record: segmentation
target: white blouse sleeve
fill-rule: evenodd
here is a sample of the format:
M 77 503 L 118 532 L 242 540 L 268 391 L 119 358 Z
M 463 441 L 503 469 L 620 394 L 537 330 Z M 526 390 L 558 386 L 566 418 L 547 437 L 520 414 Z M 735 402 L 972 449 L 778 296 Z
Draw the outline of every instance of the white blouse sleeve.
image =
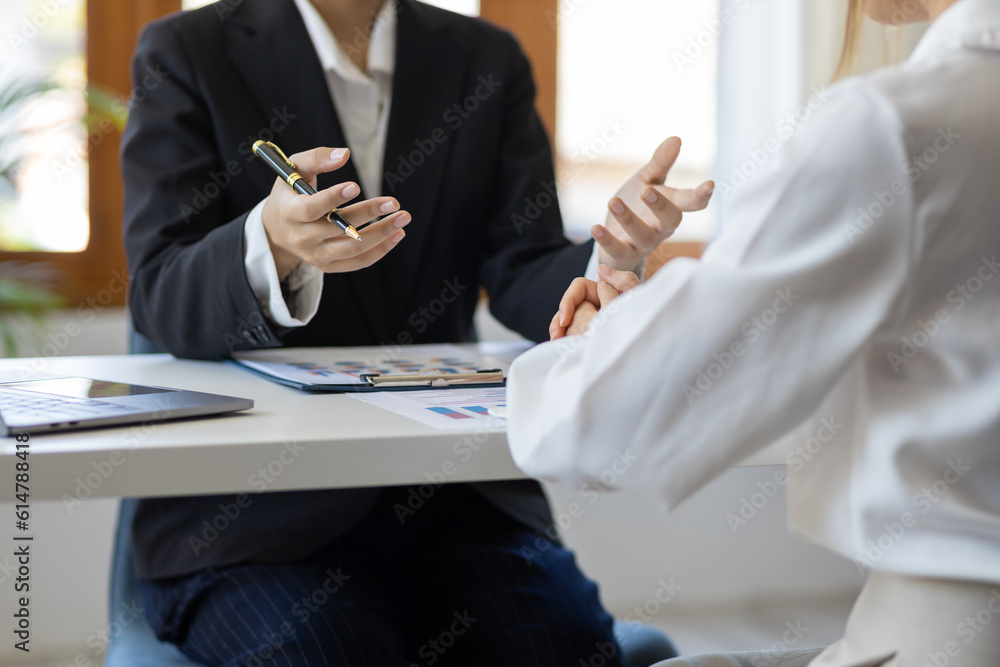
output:
M 323 271 L 302 261 L 287 277 L 288 301 L 283 293 L 262 219 L 263 206 L 268 199 L 264 199 L 248 214 L 244 229 L 244 244 L 245 250 L 244 265 L 248 281 L 257 300 L 269 318 L 279 326 L 291 328 L 304 326 L 309 323 L 317 311 L 322 295 Z
M 643 285 L 617 300 L 596 317 L 586 336 L 542 344 L 519 358 L 510 370 L 508 439 L 515 461 L 527 474 L 572 484 L 636 489 L 673 506 L 736 462 L 785 434 L 809 416 L 876 331 L 896 316 L 917 244 L 900 122 L 888 106 L 861 83 L 839 85 L 823 108 L 736 194 L 726 229 L 700 260 L 674 259 Z

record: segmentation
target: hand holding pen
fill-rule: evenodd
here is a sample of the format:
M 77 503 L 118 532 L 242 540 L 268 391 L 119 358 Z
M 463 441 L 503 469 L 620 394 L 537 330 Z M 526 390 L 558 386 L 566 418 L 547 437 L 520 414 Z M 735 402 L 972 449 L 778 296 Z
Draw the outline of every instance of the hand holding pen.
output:
M 399 203 L 392 197 L 382 197 L 343 206 L 361 193 L 356 183 L 342 183 L 313 194 L 301 194 L 290 186 L 283 174 L 277 178 L 263 209 L 263 221 L 280 280 L 284 278 L 302 261 L 329 273 L 354 271 L 370 266 L 387 254 L 405 235 L 403 229 L 411 220 L 408 212 L 399 210 Z M 349 152 L 345 149 L 317 148 L 287 157 L 295 167 L 294 172 L 314 190 L 317 175 L 337 170 L 347 163 Z M 326 216 L 335 210 L 347 225 L 359 225 L 382 216 L 386 217 L 365 227 L 361 242 L 346 233 Z

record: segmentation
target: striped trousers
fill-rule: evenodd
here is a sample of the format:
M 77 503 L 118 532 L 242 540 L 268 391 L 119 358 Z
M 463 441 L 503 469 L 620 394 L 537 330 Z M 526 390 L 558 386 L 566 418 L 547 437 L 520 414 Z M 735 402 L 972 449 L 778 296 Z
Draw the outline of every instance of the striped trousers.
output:
M 230 667 L 411 667 L 420 666 L 617 667 L 622 665 L 612 631 L 612 620 L 599 603 L 596 585 L 581 574 L 571 552 L 526 529 L 468 488 L 458 485 L 441 487 L 427 505 L 401 523 L 394 507 L 407 490 L 387 488 L 373 512 L 358 526 L 300 562 L 267 564 L 259 563 L 209 569 L 183 577 L 142 582 L 146 614 L 159 638 L 177 644 L 185 655 L 202 664 Z

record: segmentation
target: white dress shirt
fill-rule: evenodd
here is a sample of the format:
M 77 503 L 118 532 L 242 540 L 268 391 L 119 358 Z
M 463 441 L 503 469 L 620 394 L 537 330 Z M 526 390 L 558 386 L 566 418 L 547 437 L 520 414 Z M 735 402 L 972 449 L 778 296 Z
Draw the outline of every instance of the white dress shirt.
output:
M 1000 582 L 1000 114 L 1000 1 L 960 0 L 931 25 L 912 57 L 905 64 L 834 85 L 825 106 L 734 196 L 732 222 L 699 260 L 675 259 L 645 284 L 615 301 L 585 335 L 538 346 L 514 362 L 509 383 L 509 440 L 516 463 L 528 474 L 569 483 L 639 489 L 671 508 L 750 453 L 793 431 L 786 475 L 790 528 L 869 568 L 910 575 Z
M 385 2 L 373 22 L 370 36 L 356 30 L 354 42 L 341 47 L 324 19 L 308 0 L 294 0 L 325 72 L 333 103 L 355 165 L 363 192 L 355 201 L 382 196 L 382 177 L 395 59 L 398 4 L 393 0 Z M 265 199 L 252 209 L 245 223 L 245 269 L 251 289 L 267 316 L 279 326 L 296 327 L 306 325 L 317 312 L 322 294 L 323 272 L 311 265 L 301 262 L 287 278 L 287 303 L 283 294 L 262 220 Z M 344 50 L 367 49 L 368 74 L 358 69 Z M 585 275 L 593 280 L 597 278 L 598 248 L 596 244 Z

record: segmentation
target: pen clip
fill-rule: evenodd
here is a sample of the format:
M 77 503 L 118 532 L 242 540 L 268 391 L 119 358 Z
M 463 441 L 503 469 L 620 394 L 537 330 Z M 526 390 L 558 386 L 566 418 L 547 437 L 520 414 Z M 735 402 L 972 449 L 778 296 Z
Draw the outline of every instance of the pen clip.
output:
M 297 171 L 297 167 L 283 152 L 277 145 L 270 141 L 258 140 L 253 145 L 254 152 L 257 152 L 258 147 L 263 144 L 268 146 L 273 150 L 290 166 L 293 171 Z
M 267 140 L 266 144 L 276 151 L 292 169 L 297 171 L 297 167 L 283 152 L 277 145 Z

